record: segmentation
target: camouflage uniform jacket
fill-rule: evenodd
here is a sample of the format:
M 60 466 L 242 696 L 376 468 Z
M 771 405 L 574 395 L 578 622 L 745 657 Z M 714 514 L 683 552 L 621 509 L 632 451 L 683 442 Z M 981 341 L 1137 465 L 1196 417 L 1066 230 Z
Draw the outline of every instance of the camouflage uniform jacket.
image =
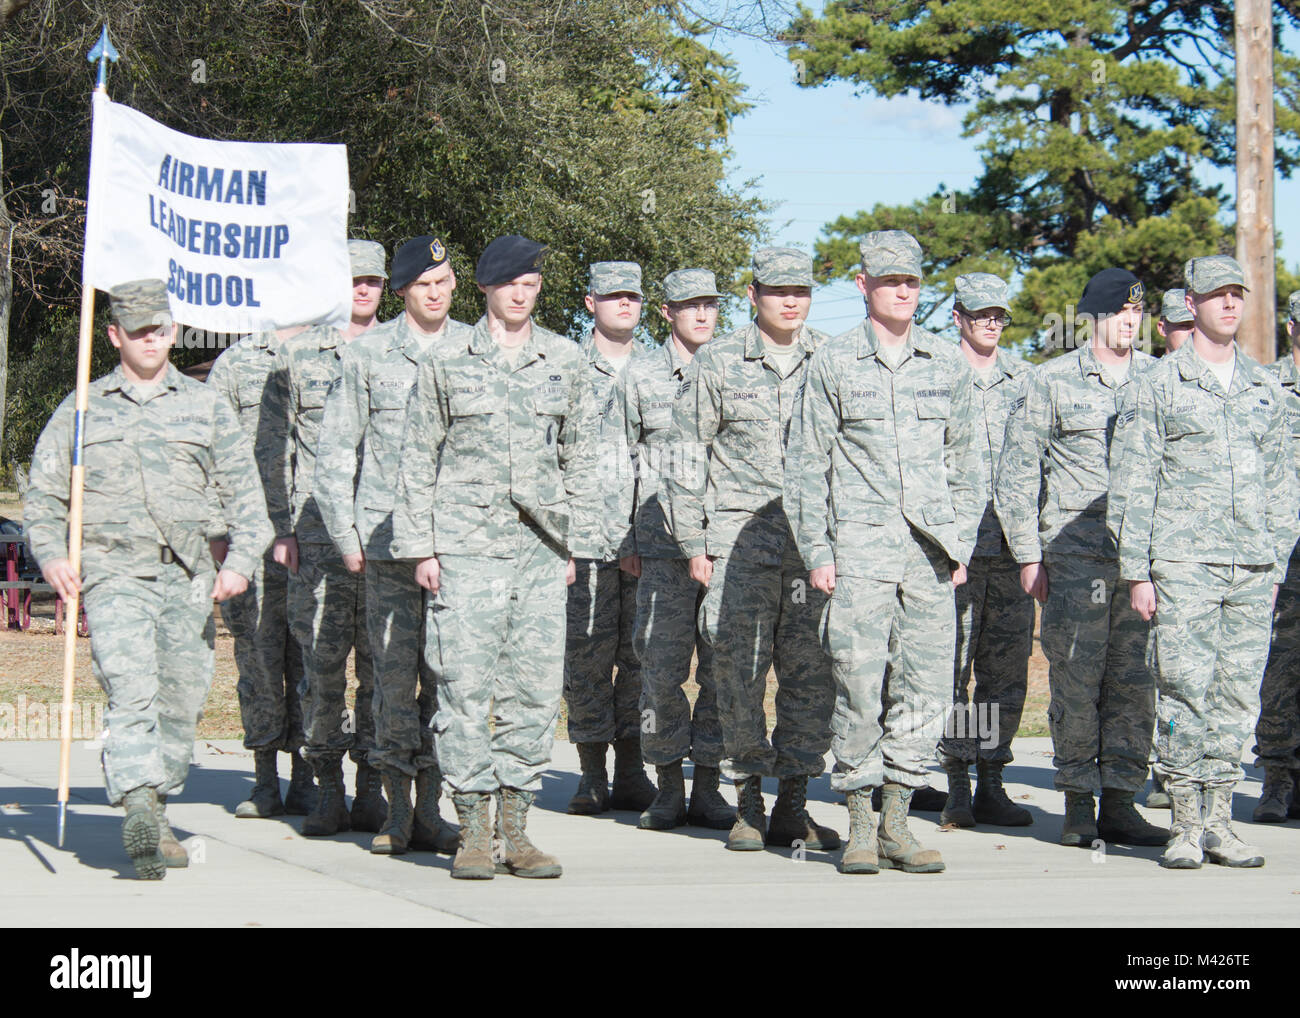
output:
M 980 447 L 983 473 L 982 489 L 987 499 L 979 526 L 974 555 L 978 557 L 998 556 L 1003 549 L 1003 535 L 993 504 L 993 476 L 1000 458 L 1004 442 L 1007 420 L 1015 400 L 1023 394 L 1032 365 L 1002 349 L 997 349 L 995 367 L 988 382 L 973 369 L 975 390 L 973 399 L 979 430 L 977 441 Z
M 596 348 L 593 330 L 589 330 L 579 345 L 587 364 L 587 376 L 592 387 L 593 405 L 602 417 L 608 410 L 614 397 L 615 388 L 631 366 L 647 356 L 653 350 L 635 339 L 630 345 L 629 358 L 620 366 L 616 366 Z M 602 552 L 600 557 L 601 561 L 615 561 L 620 557 L 602 530 Z M 602 441 L 598 454 L 603 459 L 609 455 Z
M 1267 565 L 1276 569 L 1274 582 L 1281 583 L 1300 530 L 1295 470 L 1286 425 L 1283 393 L 1272 375 L 1238 347 L 1230 391 L 1225 394 L 1190 341 L 1140 378 L 1133 402 L 1127 405 L 1117 427 L 1113 487 L 1115 493 L 1107 520 L 1118 545 L 1122 579 L 1147 581 L 1151 560 L 1216 564 Z
M 332 540 L 322 518 L 314 492 L 316 458 L 327 395 L 341 377 L 343 352 L 350 341 L 345 334 L 329 326 L 316 326 L 285 341 L 280 350 L 284 373 L 287 422 L 285 452 L 282 462 L 285 473 L 284 490 L 288 492 L 293 532 L 300 543 L 331 544 Z M 355 484 L 355 473 L 346 480 L 349 485 Z
M 1274 377 L 1282 387 L 1284 396 L 1283 402 L 1286 422 L 1286 433 L 1290 436 L 1292 455 L 1296 465 L 1298 482 L 1300 479 L 1300 371 L 1292 356 L 1289 354 L 1264 367 Z
M 434 354 L 421 362 L 404 432 L 394 516 L 394 557 L 420 558 L 455 553 L 509 558 L 518 553 L 518 521 L 526 519 L 572 557 L 599 558 L 603 550 L 595 481 L 596 410 L 581 351 L 569 340 L 535 324 L 514 366 L 498 346 L 484 316 L 459 344 L 440 344 Z
M 127 380 L 120 366 L 90 384 L 84 436 L 83 573 L 87 584 L 116 575 L 150 577 L 158 575 L 161 547 L 166 544 L 191 573 L 212 565 L 207 540 L 211 489 L 216 489 L 230 523 L 231 545 L 223 567 L 251 578 L 272 536 L 251 447 L 233 411 L 214 389 L 188 378 L 169 364 L 161 384 L 144 389 Z M 75 401 L 72 393 L 58 407 L 42 433 L 35 450 L 25 508 L 26 528 L 33 554 L 41 565 L 68 556 L 67 538 Z
M 970 561 L 984 504 L 972 371 L 956 346 L 913 324 L 901 362 L 893 372 L 879 356 L 879 342 L 868 319 L 818 349 L 810 362 L 790 442 L 785 487 L 786 505 L 806 567 L 812 569 L 833 564 L 841 574 L 901 581 L 911 526 L 934 541 L 956 563 Z
M 434 346 L 466 340 L 472 329 L 450 318 L 436 341 L 412 331 L 405 313 L 364 333 L 342 350 L 340 383 L 327 398 L 317 451 L 314 487 L 319 510 L 333 542 L 343 556 L 364 550 L 367 558 L 393 559 L 391 521 L 408 399 L 416 379 L 419 363 Z
M 745 529 L 756 525 L 768 532 L 778 560 L 788 526 L 782 504 L 786 443 L 798 393 L 811 354 L 829 337 L 823 332 L 804 326 L 795 342 L 804 355 L 783 378 L 754 321 L 750 324 L 709 342 L 701 348 L 676 393 L 671 439 L 676 455 L 674 469 L 661 475 L 668 496 L 669 528 L 685 557 L 727 555 Z
M 638 555 L 649 558 L 678 559 L 685 556 L 668 526 L 668 515 L 662 500 L 661 474 L 674 469 L 672 431 L 674 399 L 691 366 L 683 359 L 671 337 L 661 349 L 631 362 L 604 406 L 601 425 L 601 479 L 606 488 L 606 536 L 614 558 Z
M 277 537 L 288 536 L 292 531 L 288 508 L 288 492 L 283 488 L 286 476 L 286 434 L 288 426 L 282 361 L 277 356 L 281 343 L 273 332 L 266 331 L 246 336 L 219 356 L 208 375 L 207 383 L 221 393 L 238 416 L 240 424 L 253 447 L 268 507 L 279 507 L 270 517 Z
M 1154 363 L 1156 359 L 1134 348 L 1128 377 L 1117 386 L 1112 384 L 1089 345 L 1041 364 L 1030 373 L 1024 394 L 1013 401 L 994 485 L 995 509 L 1014 559 L 1021 565 L 1041 561 L 1044 551 L 1114 559 L 1118 551 L 1107 532 L 1105 516 L 1109 477 L 1109 448 L 1119 407 L 1141 373 Z

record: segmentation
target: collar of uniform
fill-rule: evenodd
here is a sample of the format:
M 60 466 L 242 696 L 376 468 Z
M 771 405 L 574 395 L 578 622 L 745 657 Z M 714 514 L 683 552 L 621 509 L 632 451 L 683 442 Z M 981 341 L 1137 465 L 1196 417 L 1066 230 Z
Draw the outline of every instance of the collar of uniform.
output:
M 319 327 L 318 349 L 323 350 L 337 348 L 340 344 L 340 340 L 343 335 L 341 331 L 333 327 L 327 326 Z
M 676 377 L 680 377 L 688 365 L 679 352 L 671 334 L 664 344 L 664 358 L 671 374 Z
M 273 347 L 276 341 L 276 337 L 274 331 L 268 330 L 263 330 L 249 335 L 249 343 L 252 347 L 265 350 Z
M 1013 357 L 1005 350 L 999 347 L 997 351 L 996 360 L 997 367 L 1006 377 L 1014 379 L 1027 367 L 1023 362 Z
M 119 391 L 133 399 L 140 389 L 140 384 L 127 379 L 120 363 L 104 380 L 99 389 L 101 395 Z M 163 389 L 176 390 L 181 387 L 184 375 L 168 360 L 163 376 L 157 386 L 149 387 L 153 396 Z
M 530 335 L 523 345 L 519 360 L 512 366 L 506 361 L 499 345 L 489 330 L 486 314 L 476 323 L 470 342 L 470 352 L 475 355 L 490 358 L 495 355 L 500 357 L 500 365 L 506 372 L 530 363 L 534 359 L 545 356 L 541 345 L 537 342 L 539 326 L 530 321 Z
M 859 336 L 857 346 L 857 359 L 865 359 L 876 355 L 881 345 L 868 316 L 859 325 Z M 927 357 L 931 356 L 931 345 L 928 333 L 913 323 L 909 328 L 903 344 L 910 352 L 919 352 Z
M 748 360 L 762 360 L 768 349 L 755 321 L 751 321 L 746 329 L 744 358 Z M 805 353 L 811 355 L 816 348 L 806 327 L 801 327 L 795 341 L 796 345 Z
M 387 330 L 387 352 L 399 352 L 413 362 L 418 362 L 421 349 L 421 336 L 413 329 L 405 312 L 402 313 L 394 319 L 377 327 Z
M 617 370 L 603 353 L 598 348 L 595 342 L 594 328 L 589 330 L 585 337 L 579 345 L 586 361 L 596 369 L 604 374 L 611 376 L 617 375 Z M 635 340 L 629 353 L 635 355 Z

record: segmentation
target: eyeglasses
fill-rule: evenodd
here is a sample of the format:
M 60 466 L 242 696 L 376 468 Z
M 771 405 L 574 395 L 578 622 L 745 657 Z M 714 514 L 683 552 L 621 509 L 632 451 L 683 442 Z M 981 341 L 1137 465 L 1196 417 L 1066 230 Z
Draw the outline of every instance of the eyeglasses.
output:
M 984 315 L 976 316 L 962 310 L 961 314 L 976 327 L 981 327 L 985 328 L 995 326 L 1003 328 L 1011 324 L 1012 319 L 1008 314 Z

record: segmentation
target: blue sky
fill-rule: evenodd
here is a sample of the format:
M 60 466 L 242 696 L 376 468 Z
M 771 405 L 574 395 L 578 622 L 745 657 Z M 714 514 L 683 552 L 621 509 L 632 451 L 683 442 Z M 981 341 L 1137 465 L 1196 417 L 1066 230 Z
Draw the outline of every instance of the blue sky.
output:
M 957 191 L 971 186 L 982 168 L 974 139 L 961 137 L 964 108 L 943 106 L 906 96 L 888 100 L 855 95 L 851 85 L 839 83 L 813 89 L 800 89 L 783 51 L 746 38 L 719 37 L 712 45 L 732 55 L 755 108 L 732 123 L 730 177 L 733 184 L 756 178 L 758 194 L 776 205 L 770 218 L 773 242 L 810 249 L 826 223 L 841 215 L 872 207 L 875 203 L 904 204 L 931 194 L 940 183 Z M 809 321 L 814 326 L 835 334 L 852 326 L 863 314 L 862 298 L 847 280 L 817 288 Z M 1283 238 L 1283 257 L 1290 266 L 1300 257 L 1300 180 L 1276 180 L 1275 219 Z M 1204 179 L 1223 185 L 1228 196 L 1236 193 L 1232 172 L 1205 172 Z M 1149 282 L 1158 293 L 1173 281 Z

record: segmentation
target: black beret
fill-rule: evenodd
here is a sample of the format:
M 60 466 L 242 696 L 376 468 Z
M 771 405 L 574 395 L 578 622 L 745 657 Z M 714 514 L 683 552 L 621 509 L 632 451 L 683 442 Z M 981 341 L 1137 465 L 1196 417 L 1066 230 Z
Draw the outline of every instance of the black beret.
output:
M 390 288 L 395 291 L 403 288 L 420 277 L 423 273 L 448 261 L 449 256 L 444 244 L 438 238 L 431 236 L 421 236 L 404 243 L 394 254 L 391 269 Z
M 544 245 L 519 235 L 507 235 L 492 240 L 483 251 L 476 265 L 476 281 L 479 285 L 488 286 L 508 282 L 520 276 L 541 271 L 541 258 L 546 249 Z
M 1126 304 L 1133 303 L 1141 304 L 1144 296 L 1143 283 L 1130 271 L 1118 268 L 1107 268 L 1095 274 L 1086 284 L 1077 309 L 1078 314 L 1100 316 L 1118 313 Z

